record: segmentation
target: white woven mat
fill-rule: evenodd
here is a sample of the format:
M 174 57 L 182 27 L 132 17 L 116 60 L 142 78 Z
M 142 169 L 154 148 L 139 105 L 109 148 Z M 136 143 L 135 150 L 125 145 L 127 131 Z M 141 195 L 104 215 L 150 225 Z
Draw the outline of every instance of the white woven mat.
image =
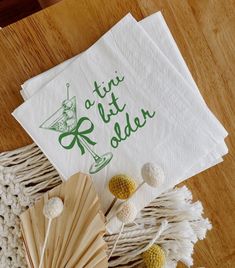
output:
M 187 266 L 191 266 L 193 262 L 192 257 L 194 244 L 200 239 L 204 239 L 207 231 L 211 226 L 208 220 L 203 218 L 203 209 L 200 201 L 192 203 L 192 199 L 191 192 L 185 187 L 173 189 L 163 194 L 157 198 L 147 207 L 142 210 L 135 221 L 135 224 L 125 226 L 113 255 L 109 262 L 109 267 L 133 267 L 142 265 L 141 253 L 143 252 L 154 243 L 159 244 L 165 251 L 167 260 L 166 267 L 175 267 L 178 261 L 184 262 Z M 0 154 L 0 268 L 22 268 L 27 267 L 24 256 L 24 253 L 19 224 L 19 215 L 30 206 L 45 192 L 59 184 L 61 180 L 58 174 L 40 150 L 34 143 L 30 145 L 10 152 L 5 152 Z M 105 240 L 108 245 L 108 254 L 116 241 L 117 235 L 106 235 Z

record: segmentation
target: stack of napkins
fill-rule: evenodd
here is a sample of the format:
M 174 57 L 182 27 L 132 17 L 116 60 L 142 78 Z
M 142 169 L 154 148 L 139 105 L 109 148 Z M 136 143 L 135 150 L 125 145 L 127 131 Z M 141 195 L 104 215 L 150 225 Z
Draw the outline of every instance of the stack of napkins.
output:
M 107 187 L 108 180 L 115 174 L 125 173 L 130 175 L 141 183 L 140 169 L 145 162 L 155 162 L 163 168 L 165 175 L 165 182 L 161 187 L 155 188 L 145 185 L 131 198 L 139 211 L 162 192 L 182 181 L 222 161 L 222 156 L 228 152 L 224 140 L 228 133 L 207 107 L 180 53 L 160 12 L 159 12 L 138 23 L 130 14 L 126 16 L 85 52 L 63 63 L 48 71 L 25 82 L 22 88 L 22 94 L 26 101 L 13 112 L 14 116 L 38 145 L 65 180 L 78 171 L 82 171 L 91 174 L 105 212 L 113 199 Z M 121 223 L 114 217 L 108 224 L 109 232 L 118 232 Z

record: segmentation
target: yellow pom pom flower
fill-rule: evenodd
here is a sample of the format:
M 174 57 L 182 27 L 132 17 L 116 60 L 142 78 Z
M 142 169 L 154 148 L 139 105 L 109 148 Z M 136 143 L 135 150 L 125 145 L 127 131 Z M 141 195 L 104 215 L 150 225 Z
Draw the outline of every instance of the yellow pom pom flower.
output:
M 154 244 L 146 251 L 142 254 L 142 257 L 144 262 L 146 266 L 146 268 L 163 268 L 165 264 L 165 254 L 162 248 L 159 246 L 155 244 Z
M 135 191 L 137 187 L 136 183 L 132 178 L 128 176 L 123 174 L 119 174 L 112 177 L 109 182 L 109 189 L 110 191 L 116 198 L 124 200 L 128 199 Z

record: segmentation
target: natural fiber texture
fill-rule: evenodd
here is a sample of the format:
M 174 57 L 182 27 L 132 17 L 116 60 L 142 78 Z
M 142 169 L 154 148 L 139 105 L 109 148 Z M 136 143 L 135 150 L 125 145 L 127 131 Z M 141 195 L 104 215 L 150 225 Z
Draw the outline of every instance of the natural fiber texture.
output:
M 125 200 L 126 199 L 130 197 L 135 191 L 137 187 L 135 180 L 128 176 L 123 174 L 119 174 L 112 177 L 109 182 L 109 189 L 110 191 L 116 198 Z
M 142 253 L 155 243 L 162 247 L 166 256 L 166 268 L 172 267 L 176 267 L 176 262 L 180 260 L 189 266 L 193 263 L 192 258 L 193 248 L 198 239 L 203 239 L 207 231 L 211 226 L 208 220 L 202 217 L 203 209 L 200 202 L 192 203 L 192 199 L 191 192 L 185 187 L 174 189 L 162 194 L 151 203 L 148 207 L 144 208 L 136 219 L 134 224 L 125 225 L 112 257 L 109 262 L 109 267 L 134 267 L 143 263 L 142 257 Z M 9 268 L 19 267 L 23 268 L 27 267 L 25 262 L 22 241 L 20 237 L 19 220 L 18 215 L 22 213 L 27 207 L 32 205 L 42 194 L 60 183 L 61 180 L 58 174 L 36 145 L 34 144 L 9 152 L 0 154 L 0 164 L 1 168 L 0 177 L 0 240 L 1 247 L 0 254 L 0 267 Z M 118 234 L 114 235 L 106 235 L 105 239 L 108 245 L 108 255 L 117 238 Z
M 135 224 L 129 225 L 125 225 L 109 264 L 110 267 L 133 267 L 143 262 L 141 254 L 155 243 L 161 246 L 165 252 L 166 256 L 166 263 L 165 268 L 171 268 L 176 267 L 178 261 L 182 261 L 185 265 L 190 266 L 194 263 L 192 257 L 194 244 L 199 240 L 204 239 L 207 231 L 211 229 L 211 225 L 208 219 L 203 219 L 203 208 L 200 201 L 192 203 L 192 194 L 185 186 L 183 187 L 174 189 L 162 194 L 157 198 L 148 206 L 144 208 L 136 219 Z M 108 235 L 104 238 L 108 244 L 109 250 L 115 242 L 117 235 Z
M 165 254 L 161 247 L 159 245 L 155 244 L 154 244 L 147 250 L 142 254 L 142 257 L 144 262 L 147 267 L 148 268 L 163 268 L 165 263 Z
M 27 258 L 30 268 L 86 268 L 108 267 L 108 261 L 106 253 L 107 246 L 103 238 L 105 231 L 105 220 L 104 216 L 101 212 L 101 205 L 92 180 L 89 175 L 81 173 L 77 173 L 61 184 L 44 194 L 42 198 L 36 202 L 34 206 L 20 215 L 23 238 L 27 254 Z M 61 199 L 63 202 L 63 211 L 61 206 L 57 213 L 62 212 L 57 217 L 52 219 L 49 214 L 49 220 L 44 217 L 44 209 L 53 198 Z M 47 243 L 42 247 L 47 236 L 48 238 Z M 44 259 L 42 257 L 44 248 L 45 252 Z
M 34 204 L 35 200 L 40 197 L 42 193 L 50 189 L 59 184 L 61 180 L 58 174 L 36 145 L 34 144 L 10 152 L 2 153 L 0 155 L 0 267 L 9 268 L 27 267 L 25 260 L 23 248 L 23 243 L 21 237 L 19 215 L 29 207 Z
M 118 220 L 119 220 L 124 224 L 132 223 L 135 219 L 137 215 L 137 211 L 135 205 L 130 201 L 126 202 L 125 202 L 119 206 L 121 207 L 116 210 L 118 210 L 116 215 L 117 215 Z

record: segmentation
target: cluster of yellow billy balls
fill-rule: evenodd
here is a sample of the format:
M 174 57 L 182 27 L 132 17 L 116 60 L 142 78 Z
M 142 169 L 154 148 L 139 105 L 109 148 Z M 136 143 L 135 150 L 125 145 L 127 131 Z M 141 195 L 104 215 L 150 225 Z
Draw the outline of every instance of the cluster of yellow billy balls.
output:
M 115 175 L 110 179 L 109 184 L 109 189 L 111 193 L 115 196 L 115 199 L 119 199 L 123 200 L 128 201 L 132 195 L 138 191 L 141 186 L 145 183 L 152 187 L 157 187 L 163 184 L 164 180 L 164 173 L 162 168 L 152 163 L 147 163 L 142 166 L 141 173 L 143 179 L 142 183 L 138 186 L 135 180 L 129 176 L 124 174 Z M 143 260 L 147 268 L 160 268 L 164 267 L 165 263 L 165 254 L 162 248 L 159 245 L 155 244 L 145 251 L 142 255 Z M 127 223 L 130 222 L 129 218 L 135 218 L 131 212 L 133 212 L 133 208 L 131 202 L 127 202 L 123 204 L 126 206 L 124 216 L 121 210 L 117 215 L 120 220 Z M 127 218 L 126 211 L 129 207 L 130 212 Z

